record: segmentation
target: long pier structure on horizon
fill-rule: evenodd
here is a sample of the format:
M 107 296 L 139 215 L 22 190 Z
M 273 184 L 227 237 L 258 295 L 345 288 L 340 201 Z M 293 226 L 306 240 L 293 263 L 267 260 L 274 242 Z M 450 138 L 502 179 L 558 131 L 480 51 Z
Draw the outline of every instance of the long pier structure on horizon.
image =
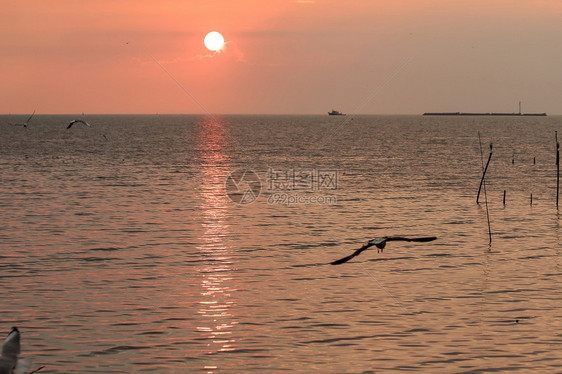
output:
M 519 103 L 519 112 L 514 112 L 510 113 L 506 112 L 426 112 L 422 114 L 425 116 L 546 116 L 546 113 L 522 113 L 521 108 L 521 100 Z

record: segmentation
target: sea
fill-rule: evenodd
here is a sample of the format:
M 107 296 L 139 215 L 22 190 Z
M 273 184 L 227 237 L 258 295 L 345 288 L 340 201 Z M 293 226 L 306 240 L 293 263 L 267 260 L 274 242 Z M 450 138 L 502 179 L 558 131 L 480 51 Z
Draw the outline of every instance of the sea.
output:
M 562 117 L 456 117 L 357 115 L 338 116 L 318 115 L 35 115 L 27 127 L 10 125 L 28 119 L 22 115 L 0 115 L 0 334 L 7 334 L 14 325 L 20 329 L 22 354 L 44 373 L 366 373 L 397 372 L 458 373 L 522 372 L 545 373 L 562 372 L 562 274 L 560 212 L 557 207 L 556 131 L 562 139 Z M 381 253 L 374 246 L 342 265 L 329 264 L 355 251 L 369 240 L 381 236 L 438 237 L 432 242 L 391 241 Z M 83 117 L 91 126 L 78 123 L 66 130 L 69 121 Z

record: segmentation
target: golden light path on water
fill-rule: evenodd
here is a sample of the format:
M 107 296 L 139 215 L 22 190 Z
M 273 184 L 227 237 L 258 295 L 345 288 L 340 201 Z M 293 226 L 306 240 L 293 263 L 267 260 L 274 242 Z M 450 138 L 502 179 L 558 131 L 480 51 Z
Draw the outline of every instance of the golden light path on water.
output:
M 236 342 L 233 336 L 232 329 L 236 324 L 234 312 L 236 306 L 233 294 L 237 291 L 233 285 L 231 251 L 227 243 L 229 235 L 229 227 L 226 221 L 229 200 L 224 191 L 224 183 L 229 164 L 229 157 L 226 153 L 227 141 L 221 124 L 210 119 L 202 120 L 198 140 L 200 153 L 202 178 L 200 192 L 203 232 L 197 249 L 205 260 L 197 270 L 200 278 L 200 298 L 198 311 L 200 318 L 196 330 L 207 339 L 205 354 L 211 355 L 218 352 L 234 351 Z M 217 365 L 205 365 L 204 369 L 210 370 L 217 369 Z

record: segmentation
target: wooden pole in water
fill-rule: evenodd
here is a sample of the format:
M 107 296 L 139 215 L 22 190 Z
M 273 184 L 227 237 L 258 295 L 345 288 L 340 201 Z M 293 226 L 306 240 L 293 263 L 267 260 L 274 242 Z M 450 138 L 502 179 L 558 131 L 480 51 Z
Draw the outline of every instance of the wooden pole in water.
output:
M 558 200 L 560 193 L 560 143 L 558 143 L 558 131 L 554 131 L 554 137 L 556 140 L 556 208 L 558 208 Z
M 490 154 L 485 168 L 484 169 L 482 145 L 481 141 L 480 132 L 478 132 L 480 152 L 481 154 L 481 164 L 483 169 L 483 173 L 477 197 L 477 205 L 480 192 L 480 188 L 484 185 L 484 189 L 485 203 L 486 211 L 488 227 L 489 237 L 489 245 L 491 250 L 492 237 L 490 220 L 487 200 L 487 196 L 485 183 L 484 178 L 486 171 L 489 165 L 492 154 L 492 149 L 493 147 L 491 142 L 490 145 Z
M 506 197 L 506 190 L 504 190 L 503 195 L 503 204 L 505 207 Z
M 491 160 L 492 154 L 492 144 L 490 144 L 490 152 L 489 157 L 487 161 L 486 165 L 483 171 L 479 187 L 477 195 L 476 203 L 479 204 L 479 198 L 482 186 L 484 182 L 485 176 L 486 173 Z

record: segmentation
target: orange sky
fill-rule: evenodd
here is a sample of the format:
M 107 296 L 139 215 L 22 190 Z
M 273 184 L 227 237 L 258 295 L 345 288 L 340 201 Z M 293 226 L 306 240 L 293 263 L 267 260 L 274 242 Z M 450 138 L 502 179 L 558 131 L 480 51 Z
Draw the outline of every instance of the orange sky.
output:
M 523 110 L 562 114 L 562 2 L 555 0 L 454 0 L 361 0 L 339 1 L 305 0 L 235 1 L 204 0 L 130 1 L 96 0 L 4 1 L 0 18 L 0 76 L 0 113 L 30 113 L 36 108 L 39 113 L 201 113 L 207 110 L 213 113 L 256 113 L 321 114 L 331 109 L 369 114 L 416 113 L 427 111 L 516 111 L 518 101 L 523 100 Z M 212 30 L 221 31 L 227 42 L 224 52 L 213 56 L 203 46 L 204 34 Z M 204 106 L 203 110 L 163 72 L 149 57 L 153 57 Z

